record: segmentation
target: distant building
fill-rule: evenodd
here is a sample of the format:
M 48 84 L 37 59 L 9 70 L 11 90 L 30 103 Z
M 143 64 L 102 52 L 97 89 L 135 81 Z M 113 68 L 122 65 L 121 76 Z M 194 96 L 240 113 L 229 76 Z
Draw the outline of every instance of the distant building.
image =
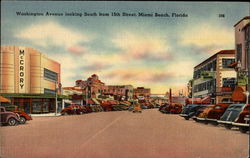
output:
M 61 67 L 59 63 L 47 57 L 36 49 L 26 47 L 16 46 L 1 46 L 0 59 L 0 95 L 10 98 L 11 102 L 16 105 L 21 109 L 28 113 L 34 114 L 47 113 L 55 112 L 56 104 L 55 100 L 56 92 L 59 98 L 60 98 L 61 90 Z M 59 99 L 59 104 L 58 108 L 59 112 L 62 107 L 61 99 Z
M 69 96 L 72 102 L 79 104 L 83 104 L 84 97 L 83 96 L 83 92 L 81 88 L 79 87 L 64 87 L 61 89 L 63 89 L 62 91 L 63 95 Z
M 164 94 L 151 94 L 150 96 L 150 100 L 149 101 L 153 103 L 155 103 L 159 105 L 166 103 L 168 103 L 168 101 L 169 97 L 168 97 Z
M 249 87 L 250 79 L 249 75 L 250 63 L 250 20 L 250 16 L 247 16 L 242 19 L 234 25 L 235 31 L 235 41 L 236 57 L 236 61 L 235 66 L 234 64 L 237 74 L 237 84 L 238 88 L 241 88 L 243 93 L 246 91 L 250 91 L 250 85 Z
M 114 99 L 117 100 L 129 100 L 133 99 L 133 86 L 131 85 L 107 85 L 107 87 L 108 88 L 104 89 L 104 94 L 109 95 L 110 95 L 114 96 Z
M 138 87 L 135 89 L 134 90 L 134 98 L 136 98 L 140 100 L 149 100 L 150 98 L 151 93 L 151 89 L 150 88 Z
M 94 74 L 86 80 L 77 80 L 75 84 L 76 87 L 81 87 L 79 88 L 83 89 L 83 94 L 84 92 L 86 96 L 86 91 L 87 93 L 88 98 L 96 98 L 104 92 L 104 89 L 106 89 L 105 83 L 102 82 L 96 74 Z
M 231 66 L 235 61 L 235 51 L 233 50 L 223 50 L 219 52 L 210 57 L 196 66 L 194 68 L 193 78 L 192 83 L 192 87 L 193 97 L 198 98 L 203 98 L 209 96 L 210 96 L 213 103 L 230 102 L 232 97 L 232 92 L 236 82 L 236 73 L 232 67 Z

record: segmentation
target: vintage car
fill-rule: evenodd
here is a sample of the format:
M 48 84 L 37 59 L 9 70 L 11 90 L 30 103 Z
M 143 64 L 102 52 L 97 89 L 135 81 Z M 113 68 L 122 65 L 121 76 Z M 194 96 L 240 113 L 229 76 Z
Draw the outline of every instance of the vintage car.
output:
M 245 133 L 250 130 L 248 129 L 250 128 L 249 126 L 250 120 L 249 122 L 250 118 L 250 104 L 248 104 L 243 110 L 240 114 L 239 117 L 235 120 L 236 121 L 232 123 L 232 126 L 238 127 L 239 129 L 242 133 Z
M 135 104 L 132 112 L 135 113 L 139 113 L 137 112 L 141 113 L 142 111 L 141 105 L 139 104 Z
M 120 101 L 119 104 L 113 105 L 112 106 L 115 111 L 121 111 L 128 110 L 130 105 L 131 105 L 131 103 L 127 101 Z
M 97 104 L 93 105 L 90 105 L 90 109 L 91 108 L 93 112 L 100 112 L 104 111 L 101 105 L 95 105 Z
M 143 109 L 148 109 L 148 105 L 147 107 L 143 102 L 141 105 L 142 110 Z
M 21 110 L 19 110 L 18 106 L 12 105 L 7 105 L 9 106 L 5 106 L 6 111 L 10 111 L 16 113 L 20 116 L 20 122 L 18 123 L 23 124 L 25 124 L 27 120 L 28 121 L 32 120 L 32 117 L 28 114 Z
M 223 115 L 221 116 L 220 120 L 217 121 L 218 123 L 225 126 L 226 128 L 231 129 L 233 127 L 232 123 L 236 121 L 240 114 L 246 106 L 246 104 L 231 104 L 227 109 Z
M 178 103 L 170 103 L 168 111 L 168 113 L 175 114 L 180 114 L 182 110 L 182 105 Z
M 165 113 L 169 113 L 169 104 L 165 103 L 166 104 L 161 105 L 159 109 L 160 112 Z
M 0 112 L 1 119 L 0 121 L 2 126 L 2 124 L 6 124 L 10 126 L 14 126 L 18 124 L 20 122 L 20 118 L 18 114 L 13 112 L 7 111 L 6 111 L 5 107 L 1 106 L 0 107 Z
M 180 116 L 186 118 L 184 119 L 188 120 L 193 117 L 196 116 L 197 113 L 199 109 L 201 109 L 205 107 L 205 105 L 195 104 L 189 104 L 185 106 L 184 106 L 182 111 L 180 115 Z
M 221 117 L 224 113 L 228 107 L 229 105 L 229 103 L 218 103 L 220 104 L 216 104 L 212 109 L 208 111 L 207 115 L 203 118 L 205 118 L 205 121 L 209 122 L 207 123 L 212 123 L 214 125 L 218 125 L 218 122 L 217 122 Z
M 112 103 L 109 101 L 103 101 L 101 104 L 102 107 L 104 111 L 113 111 Z
M 65 108 L 61 111 L 61 115 L 67 115 L 80 114 L 87 113 L 89 112 L 87 108 L 84 106 L 78 104 L 72 103 L 71 104 L 71 105 Z
M 208 105 L 203 109 L 202 110 L 198 115 L 197 113 L 196 120 L 197 122 L 201 122 L 208 123 L 206 120 L 207 115 L 209 112 L 210 111 L 216 106 L 215 104 L 212 104 Z

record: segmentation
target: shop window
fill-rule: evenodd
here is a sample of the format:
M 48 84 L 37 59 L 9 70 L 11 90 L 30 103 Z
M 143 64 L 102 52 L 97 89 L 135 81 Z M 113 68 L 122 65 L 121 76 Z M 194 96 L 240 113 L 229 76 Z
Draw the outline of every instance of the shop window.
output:
M 235 59 L 222 59 L 222 67 L 225 68 L 231 68 L 230 65 L 235 62 Z
M 236 79 L 234 78 L 223 78 L 223 82 L 222 80 L 223 84 L 223 87 L 234 87 L 236 83 Z
M 44 94 L 54 94 L 55 96 L 55 90 L 51 90 L 51 89 L 44 88 Z
M 242 55 L 242 44 L 238 44 L 236 45 L 237 57 L 237 61 L 240 61 L 241 63 Z
M 52 71 L 45 68 L 44 69 L 44 78 L 54 81 L 57 81 L 57 73 Z

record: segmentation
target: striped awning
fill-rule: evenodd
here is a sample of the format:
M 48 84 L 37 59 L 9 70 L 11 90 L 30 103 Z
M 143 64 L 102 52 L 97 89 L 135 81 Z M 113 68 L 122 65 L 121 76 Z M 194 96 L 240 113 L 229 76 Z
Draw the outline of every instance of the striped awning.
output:
M 2 96 L 0 96 L 0 102 L 6 102 L 10 103 L 11 101 L 8 99 Z

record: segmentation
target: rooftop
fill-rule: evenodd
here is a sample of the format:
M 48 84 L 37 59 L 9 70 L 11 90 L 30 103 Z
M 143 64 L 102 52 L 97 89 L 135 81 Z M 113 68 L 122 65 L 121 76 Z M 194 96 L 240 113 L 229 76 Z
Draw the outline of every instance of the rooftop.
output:
M 224 54 L 235 54 L 235 50 L 222 50 L 218 52 L 213 55 L 199 64 L 194 67 L 195 68 L 196 68 L 204 64 L 204 63 L 208 63 L 207 62 L 212 60 L 213 59 L 217 57 L 217 55 Z
M 234 25 L 234 27 L 240 23 L 241 21 L 245 20 L 250 19 L 250 16 L 247 16 L 243 18 Z

